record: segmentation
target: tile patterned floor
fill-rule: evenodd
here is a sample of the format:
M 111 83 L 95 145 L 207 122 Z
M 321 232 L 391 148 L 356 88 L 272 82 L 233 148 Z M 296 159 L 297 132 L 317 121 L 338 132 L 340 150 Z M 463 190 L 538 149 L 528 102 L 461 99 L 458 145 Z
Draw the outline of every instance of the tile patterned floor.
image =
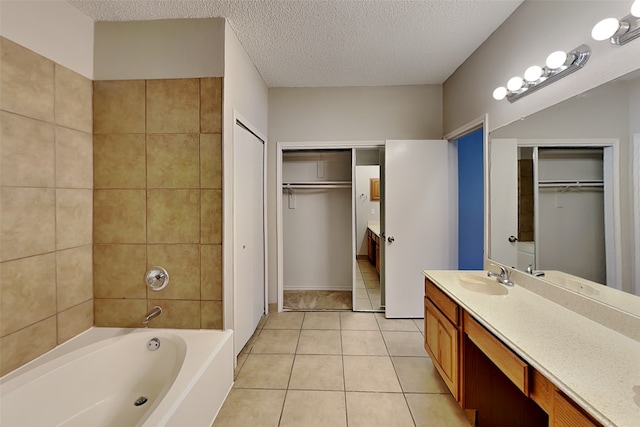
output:
M 294 312 L 272 313 L 261 321 L 255 333 L 239 356 L 235 383 L 213 426 L 218 427 L 254 426 L 307 427 L 377 426 L 392 427 L 468 427 L 469 423 L 440 378 L 423 348 L 423 320 L 387 320 L 382 313 L 343 312 Z

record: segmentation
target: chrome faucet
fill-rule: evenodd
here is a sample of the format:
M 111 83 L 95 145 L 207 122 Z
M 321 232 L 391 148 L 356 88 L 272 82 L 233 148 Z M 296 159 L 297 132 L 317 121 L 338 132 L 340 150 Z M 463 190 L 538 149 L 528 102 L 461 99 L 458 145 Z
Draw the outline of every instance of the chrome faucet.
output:
M 531 264 L 530 263 L 526 269 L 526 271 L 527 273 L 534 276 L 535 277 L 541 277 L 545 275 L 546 274 L 542 271 L 539 271 L 533 270 L 533 268 Z
M 500 268 L 500 273 L 496 273 L 491 271 L 488 271 L 487 276 L 490 277 L 495 277 L 498 282 L 504 285 L 509 286 L 514 286 L 514 284 L 510 279 L 510 271 L 506 268 L 502 266 L 494 264 L 491 264 Z
M 150 320 L 162 314 L 162 308 L 159 306 L 155 306 L 145 317 L 143 321 L 143 324 L 147 327 Z

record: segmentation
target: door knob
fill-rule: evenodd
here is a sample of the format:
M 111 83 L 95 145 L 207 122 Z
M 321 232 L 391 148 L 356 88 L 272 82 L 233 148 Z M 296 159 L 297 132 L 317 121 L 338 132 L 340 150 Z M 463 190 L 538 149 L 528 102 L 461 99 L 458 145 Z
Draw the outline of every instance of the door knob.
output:
M 395 239 L 394 238 L 393 236 L 389 236 L 387 239 L 387 240 L 389 243 L 393 243 Z
M 519 240 L 514 236 L 512 235 L 513 236 L 509 236 L 508 241 L 512 243 L 513 243 Z

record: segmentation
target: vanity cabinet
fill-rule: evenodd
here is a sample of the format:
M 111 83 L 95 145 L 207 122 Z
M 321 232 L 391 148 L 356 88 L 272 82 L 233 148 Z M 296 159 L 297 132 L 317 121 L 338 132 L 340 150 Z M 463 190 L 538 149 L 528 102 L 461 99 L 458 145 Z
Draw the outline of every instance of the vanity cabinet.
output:
M 431 281 L 426 278 L 424 303 L 425 325 L 425 348 L 436 369 L 458 403 L 462 407 L 473 426 L 508 426 L 515 425 L 522 427 L 602 427 L 543 375 L 528 364 L 468 313 Z
M 425 283 L 425 298 L 424 302 L 425 310 L 425 349 L 442 378 L 456 400 L 459 400 L 459 376 L 460 372 L 459 353 L 459 339 L 460 335 L 459 326 L 459 307 L 447 296 L 428 280 Z

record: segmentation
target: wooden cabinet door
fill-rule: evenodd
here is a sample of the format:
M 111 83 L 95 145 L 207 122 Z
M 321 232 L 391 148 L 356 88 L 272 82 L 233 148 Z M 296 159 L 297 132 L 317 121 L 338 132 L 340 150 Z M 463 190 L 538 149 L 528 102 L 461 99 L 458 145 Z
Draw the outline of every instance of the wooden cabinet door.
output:
M 458 368 L 458 331 L 448 320 L 443 321 L 439 321 L 438 334 L 439 363 L 446 378 L 443 378 L 457 400 Z
M 425 348 L 429 354 L 433 363 L 436 368 L 455 399 L 458 400 L 459 392 L 458 394 L 459 385 L 458 374 L 459 370 L 458 343 L 458 329 L 427 299 L 425 299 Z

